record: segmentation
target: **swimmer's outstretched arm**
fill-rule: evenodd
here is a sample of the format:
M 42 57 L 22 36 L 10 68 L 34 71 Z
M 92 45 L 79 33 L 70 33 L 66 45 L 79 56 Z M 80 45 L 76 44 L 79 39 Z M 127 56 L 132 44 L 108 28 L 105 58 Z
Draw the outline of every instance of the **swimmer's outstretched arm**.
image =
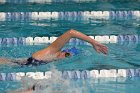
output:
M 23 64 L 27 62 L 27 58 L 16 58 L 14 59 L 1 57 L 0 60 L 0 65 L 6 65 L 4 64 L 10 65 L 17 65 L 17 62 L 20 64 Z M 15 64 L 15 63 L 16 63 L 16 64 Z
M 68 31 L 59 37 L 47 48 L 45 49 L 50 49 L 54 51 L 52 52 L 56 52 L 60 51 L 61 48 L 72 38 L 78 38 L 88 42 L 91 43 L 94 48 L 98 53 L 102 53 L 107 54 L 108 50 L 108 48 L 104 45 L 98 42 L 86 35 L 82 33 L 72 29 Z
M 50 45 L 46 48 L 42 50 L 36 51 L 38 52 L 33 53 L 32 57 L 37 59 L 40 60 L 46 60 L 46 58 L 44 58 L 48 55 L 53 54 L 59 55 L 59 53 L 62 47 L 72 38 L 78 38 L 88 42 L 92 44 L 93 48 L 99 53 L 107 54 L 108 50 L 108 48 L 104 45 L 98 42 L 84 34 L 75 30 L 72 29 L 68 31 L 59 37 Z M 47 59 L 48 61 L 48 58 Z
M 33 91 L 31 90 L 25 90 L 27 91 L 23 91 L 13 92 L 14 93 L 33 93 Z M 9 91 L 9 93 L 10 93 L 10 92 Z
M 0 58 L 0 64 L 11 64 L 11 59 L 5 58 Z
M 23 91 L 18 90 L 17 92 L 17 90 L 5 92 L 8 93 L 34 93 L 32 89 L 28 89 L 26 90 L 21 90 Z

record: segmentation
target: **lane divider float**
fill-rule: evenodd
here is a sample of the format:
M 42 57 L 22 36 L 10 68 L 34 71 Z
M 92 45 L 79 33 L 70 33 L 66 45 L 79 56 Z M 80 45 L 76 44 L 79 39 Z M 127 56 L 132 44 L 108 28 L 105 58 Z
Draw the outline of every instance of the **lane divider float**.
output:
M 95 70 L 87 71 L 89 70 L 80 71 L 76 70 L 78 71 L 57 71 L 59 72 L 59 76 L 60 76 L 65 79 L 83 79 L 98 78 L 103 78 L 101 77 L 108 78 L 115 78 L 126 77 L 124 78 L 130 77 L 128 78 L 136 77 L 140 77 L 140 69 L 117 69 L 119 70 L 113 69 L 108 70 L 102 69 L 104 70 Z M 0 80 L 3 81 L 13 81 L 17 80 L 17 81 L 21 80 L 21 78 L 26 76 L 29 77 L 33 78 L 34 79 L 47 79 L 52 78 L 52 75 L 55 74 L 50 71 L 46 71 L 48 72 L 30 72 L 24 73 L 24 72 L 8 73 L 0 73 Z
M 18 44 L 22 45 L 27 44 L 33 45 L 32 44 L 49 43 L 51 43 L 55 41 L 58 37 L 53 37 L 53 36 L 51 37 L 25 37 L 27 38 L 23 37 L 15 38 L 16 37 L 10 38 L 0 38 L 0 45 L 11 45 L 9 44 L 16 45 L 20 45 Z M 117 35 L 119 36 L 113 35 L 109 36 L 105 35 L 101 36 L 88 36 L 96 40 L 97 41 L 101 42 L 102 43 L 120 43 L 129 42 L 133 42 L 137 44 L 137 42 L 138 44 L 140 40 L 140 36 L 136 35 Z M 76 38 L 72 38 L 71 40 L 70 38 L 69 44 L 84 45 L 88 45 L 90 44 L 82 40 Z
M 140 11 L 138 10 L 133 10 L 135 11 L 129 10 L 131 11 L 76 11 L 68 12 L 70 11 L 62 12 L 55 12 L 57 11 L 49 12 L 0 12 L 0 21 L 20 21 L 18 20 L 25 21 L 36 20 L 49 19 L 53 19 L 51 18 L 55 19 L 68 20 L 81 20 L 86 19 L 84 20 L 89 20 L 89 18 L 96 19 L 107 19 L 105 20 L 114 19 L 119 19 L 123 20 L 128 19 L 135 19 L 140 18 Z
M 34 37 L 30 37 L 24 38 L 26 37 L 21 37 L 17 38 L 13 37 L 14 38 L 0 38 L 0 45 L 4 45 L 17 44 L 22 44 L 20 45 L 25 44 L 32 44 L 47 43 L 51 43 L 55 41 L 58 37 L 49 37 L 51 38 L 47 37 L 36 37 L 32 38 Z M 109 36 L 105 35 L 106 36 L 88 36 L 102 43 L 117 43 L 118 39 L 117 40 L 117 36 L 113 35 Z M 86 44 L 84 45 L 88 44 L 88 43 L 82 40 L 75 38 L 71 38 L 73 39 L 70 39 L 69 43 L 73 43 L 74 44 L 79 45 Z

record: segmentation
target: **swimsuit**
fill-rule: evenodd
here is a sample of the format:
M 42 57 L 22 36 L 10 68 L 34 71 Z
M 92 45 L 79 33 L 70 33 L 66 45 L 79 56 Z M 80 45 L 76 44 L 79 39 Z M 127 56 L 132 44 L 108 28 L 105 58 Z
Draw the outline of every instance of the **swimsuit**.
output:
M 28 58 L 26 63 L 21 63 L 17 61 L 13 62 L 21 66 L 28 65 L 26 66 L 33 65 L 35 66 L 43 64 L 47 64 L 49 62 L 45 62 L 41 60 L 38 60 L 32 57 Z
M 45 62 L 41 60 L 38 60 L 32 57 L 31 57 L 27 59 L 27 63 L 23 64 L 26 65 L 36 65 L 34 66 L 38 65 L 41 65 L 49 63 L 50 62 Z

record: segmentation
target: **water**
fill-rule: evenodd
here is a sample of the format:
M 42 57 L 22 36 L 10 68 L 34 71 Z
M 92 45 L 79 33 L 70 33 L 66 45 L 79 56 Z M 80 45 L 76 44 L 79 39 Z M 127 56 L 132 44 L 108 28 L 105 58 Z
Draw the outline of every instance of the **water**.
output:
M 20 4 L 16 3 L 11 4 L 10 2 L 10 4 L 6 3 L 5 4 L 1 4 L 0 9 L 0 11 L 11 12 L 31 12 L 35 11 L 39 12 L 46 11 L 89 11 L 98 10 L 102 11 L 113 10 L 138 10 L 140 9 L 139 6 L 140 6 L 139 4 L 140 2 L 129 1 L 121 2 L 87 2 L 84 0 L 86 2 L 61 2 L 57 1 L 59 2 L 45 3 L 24 3 Z M 65 0 L 61 0 L 63 1 Z M 118 0 L 120 1 L 122 0 Z
M 4 91 L 10 91 L 7 93 L 15 93 L 15 91 L 20 91 L 24 92 L 27 89 L 31 87 L 35 84 L 35 88 L 36 90 L 32 93 L 39 93 L 37 92 L 44 93 L 104 93 L 105 91 L 109 93 L 122 93 L 120 92 L 129 93 L 133 93 L 131 92 L 138 93 L 139 91 L 139 83 L 140 79 L 137 77 L 123 78 L 125 77 L 113 78 L 100 78 L 82 79 L 67 79 L 61 78 L 61 77 L 57 69 L 55 68 L 54 70 L 54 68 L 50 70 L 53 72 L 52 76 L 53 77 L 49 79 L 35 80 L 31 79 L 33 78 L 28 78 L 26 77 L 22 78 L 21 82 L 20 83 L 14 82 L 13 81 L 12 86 L 10 86 L 10 82 L 6 82 L 3 83 L 3 86 L 6 83 L 7 83 L 5 87 L 1 87 L 4 93 Z M 6 89 L 9 88 L 8 90 Z M 14 91 L 12 90 L 15 89 Z
M 76 20 L 71 19 L 71 20 L 66 19 L 61 20 L 57 19 L 51 19 L 51 18 L 49 19 L 31 20 L 25 22 L 21 20 L 21 22 L 19 21 L 2 21 L 0 24 L 1 27 L 0 32 L 1 37 L 23 37 L 34 36 L 32 37 L 39 36 L 59 36 L 63 33 L 72 28 L 80 31 L 88 35 L 112 35 L 129 34 L 140 34 L 139 32 L 140 28 L 139 29 L 140 24 L 139 20 L 104 20 L 90 19 L 86 20 L 82 19 Z M 10 33 L 10 34 L 7 33 L 11 32 Z
M 85 1 L 77 2 L 66 0 L 63 2 L 56 2 L 56 1 L 49 3 L 15 3 L 9 3 L 9 2 L 0 4 L 0 38 L 26 37 L 49 36 L 47 37 L 55 36 L 59 36 L 68 30 L 72 28 L 80 31 L 86 34 L 91 36 L 100 35 L 135 35 L 140 35 L 139 31 L 140 27 L 139 15 L 135 15 L 133 11 L 140 10 L 139 4 L 140 2 L 135 2 L 126 0 L 120 2 L 110 1 L 89 1 L 90 2 Z M 92 78 L 85 80 L 81 79 L 75 80 L 64 79 L 59 76 L 56 76 L 58 71 L 73 70 L 88 70 L 99 69 L 97 70 L 106 69 L 136 69 L 140 67 L 139 60 L 140 62 L 140 42 L 133 42 L 126 42 L 110 43 L 106 44 L 109 48 L 109 52 L 107 56 L 101 54 L 97 54 L 92 46 L 86 45 L 75 45 L 75 43 L 66 45 L 65 48 L 70 48 L 74 46 L 79 49 L 84 51 L 79 55 L 61 60 L 58 60 L 45 65 L 36 66 L 28 67 L 23 67 L 11 65 L 12 66 L 2 65 L 0 67 L 0 72 L 6 73 L 13 72 L 34 72 L 39 71 L 43 72 L 51 70 L 52 65 L 56 67 L 54 71 L 55 73 L 53 78 L 46 80 L 33 80 L 26 77 L 20 82 L 16 81 L 0 81 L 0 92 L 4 93 L 9 90 L 23 90 L 27 88 L 27 85 L 31 86 L 33 85 L 28 82 L 32 81 L 32 83 L 39 82 L 38 86 L 43 86 L 42 91 L 36 89 L 35 93 L 52 93 L 113 93 L 139 93 L 140 81 L 140 77 L 112 78 Z M 48 46 L 49 44 L 22 45 L 4 45 L 0 44 L 0 56 L 10 58 L 26 58 L 30 57 L 32 53 Z M 109 16 L 102 17 L 85 15 L 83 14 L 87 11 L 91 12 L 102 11 L 109 11 Z M 47 12 L 48 13 L 53 13 L 55 12 L 59 14 L 56 16 L 48 16 Z

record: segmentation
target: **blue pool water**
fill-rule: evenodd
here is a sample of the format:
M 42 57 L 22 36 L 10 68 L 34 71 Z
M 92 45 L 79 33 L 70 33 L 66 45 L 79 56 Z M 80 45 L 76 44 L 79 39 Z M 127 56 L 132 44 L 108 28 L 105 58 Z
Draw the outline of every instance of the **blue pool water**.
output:
M 82 0 L 81 2 L 76 1 L 63 0 L 59 1 L 51 0 L 52 2 L 47 3 L 27 2 L 29 0 L 25 0 L 25 2 L 17 2 L 16 0 L 11 1 L 7 0 L 8 1 L 0 4 L 0 38 L 11 38 L 16 37 L 14 38 L 25 37 L 40 37 L 44 36 L 49 37 L 56 36 L 56 38 L 68 30 L 72 28 L 82 32 L 89 36 L 104 35 L 109 35 L 107 36 L 114 35 L 118 36 L 125 35 L 140 35 L 140 12 L 139 14 L 140 6 L 140 1 L 132 2 L 134 1 L 129 2 L 128 0 L 124 0 L 120 2 L 116 0 L 117 1 L 105 0 L 107 1 L 99 0 L 98 1 L 92 0 L 86 1 Z M 82 51 L 82 53 L 76 56 L 68 58 L 61 60 L 55 61 L 45 65 L 26 67 L 27 66 L 22 67 L 15 65 L 10 66 L 6 65 L 0 65 L 0 73 L 21 72 L 37 72 L 35 71 L 42 72 L 49 71 L 53 65 L 60 71 L 71 70 L 69 71 L 76 70 L 91 70 L 114 69 L 138 69 L 140 66 L 139 60 L 140 62 L 140 37 L 137 42 L 133 41 L 126 41 L 120 40 L 116 43 L 107 43 L 108 49 L 109 47 L 109 52 L 107 56 L 100 54 L 96 53 L 92 46 L 85 44 L 68 43 L 64 48 L 70 48 L 74 46 Z M 112 79 L 108 78 L 104 78 L 84 80 L 73 80 L 69 81 L 71 86 L 70 89 L 77 92 L 70 91 L 66 93 L 138 93 L 139 93 L 140 81 L 140 77 L 130 77 L 128 78 L 116 78 Z M 18 45 L 14 44 L 4 44 L 0 43 L 0 56 L 8 58 L 26 58 L 30 57 L 32 53 L 48 46 L 50 43 L 44 44 L 32 44 L 34 45 L 22 44 Z M 5 90 L 13 90 L 17 89 L 23 85 L 19 82 L 15 81 L 0 81 L 0 93 L 5 93 Z M 97 11 L 108 11 L 109 15 L 100 17 L 99 18 L 100 14 L 96 16 L 91 16 L 92 12 L 96 12 Z M 49 13 L 54 13 L 55 11 L 56 15 L 50 16 Z M 84 13 L 88 11 L 88 16 Z M 66 88 L 62 86 L 60 90 Z M 84 90 L 79 90 L 81 86 Z M 67 91 L 63 91 L 61 93 L 65 93 Z M 137 14 L 133 11 L 138 11 Z M 74 89 L 76 86 L 77 90 Z

